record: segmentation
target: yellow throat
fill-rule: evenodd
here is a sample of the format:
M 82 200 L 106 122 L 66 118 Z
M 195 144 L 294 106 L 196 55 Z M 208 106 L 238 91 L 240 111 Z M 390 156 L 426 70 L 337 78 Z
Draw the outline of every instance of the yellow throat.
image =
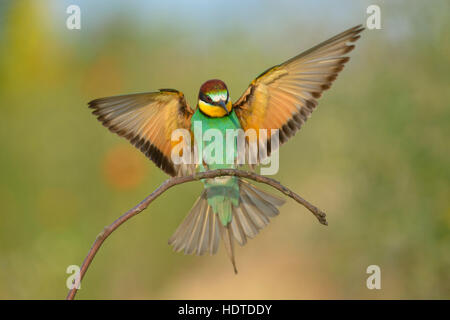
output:
M 211 117 L 222 117 L 228 114 L 225 111 L 222 107 L 209 104 L 199 99 L 198 104 L 198 105 L 201 111 L 207 115 Z M 230 100 L 226 105 L 228 112 L 231 112 L 232 108 L 232 104 Z

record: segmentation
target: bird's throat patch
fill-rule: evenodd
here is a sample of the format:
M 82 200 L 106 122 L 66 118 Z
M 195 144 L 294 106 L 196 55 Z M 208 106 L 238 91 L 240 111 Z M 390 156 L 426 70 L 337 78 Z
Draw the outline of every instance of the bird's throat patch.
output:
M 205 114 L 210 117 L 222 117 L 228 114 L 225 111 L 222 107 L 209 104 L 201 100 L 199 100 L 198 104 L 201 111 Z M 232 106 L 231 101 L 229 101 L 227 105 L 227 108 L 229 112 L 231 112 Z

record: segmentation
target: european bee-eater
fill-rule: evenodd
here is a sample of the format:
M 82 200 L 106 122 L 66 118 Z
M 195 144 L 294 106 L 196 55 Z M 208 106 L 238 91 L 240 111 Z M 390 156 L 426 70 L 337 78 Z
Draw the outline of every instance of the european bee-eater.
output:
M 209 145 L 199 136 L 195 137 L 193 124 L 197 121 L 202 124 L 203 130 L 216 129 L 223 133 L 231 129 L 255 129 L 259 137 L 259 129 L 278 130 L 280 144 L 284 143 L 300 129 L 317 105 L 317 100 L 324 90 L 328 89 L 350 57 L 343 56 L 355 47 L 350 42 L 355 42 L 364 28 L 360 25 L 341 33 L 326 41 L 280 64 L 268 69 L 250 83 L 249 87 L 235 103 L 231 102 L 230 93 L 222 80 L 209 80 L 200 87 L 196 109 L 189 107 L 182 92 L 172 89 L 161 89 L 157 92 L 131 94 L 97 99 L 89 102 L 89 106 L 102 124 L 117 134 L 126 138 L 169 175 L 174 176 L 212 169 L 227 168 L 236 168 L 236 164 L 228 164 L 224 161 L 217 163 L 202 161 L 198 165 L 176 164 L 170 156 L 175 145 L 170 136 L 175 129 L 189 130 L 197 147 Z M 236 273 L 233 243 L 235 239 L 241 246 L 245 244 L 248 238 L 252 238 L 279 213 L 278 209 L 284 201 L 237 177 L 219 177 L 203 181 L 204 190 L 185 219 L 172 236 L 169 241 L 176 251 L 184 250 L 185 254 L 215 254 L 222 238 Z M 269 140 L 270 134 L 265 139 Z

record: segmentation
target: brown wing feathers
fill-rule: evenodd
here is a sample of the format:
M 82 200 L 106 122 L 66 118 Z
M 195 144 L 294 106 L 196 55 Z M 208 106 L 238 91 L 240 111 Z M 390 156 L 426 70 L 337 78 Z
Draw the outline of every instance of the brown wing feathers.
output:
M 127 139 L 147 156 L 159 167 L 169 175 L 174 176 L 178 174 L 178 169 L 171 160 L 171 152 L 172 148 L 171 135 L 172 131 L 178 128 L 190 129 L 190 119 L 193 112 L 187 105 L 183 94 L 173 89 L 162 89 L 158 92 L 143 93 L 111 97 L 97 99 L 89 102 L 89 108 L 94 109 L 93 114 L 97 116 L 98 120 L 111 131 Z
M 296 56 L 281 64 L 267 70 L 255 79 L 234 106 L 244 130 L 251 128 L 256 129 L 279 129 L 280 139 L 280 144 L 285 142 L 298 131 L 317 105 L 317 100 L 321 95 L 323 91 L 329 89 L 331 85 L 349 58 L 343 56 L 355 47 L 348 42 L 354 42 L 360 37 L 359 33 L 365 28 L 361 26 L 356 26 Z

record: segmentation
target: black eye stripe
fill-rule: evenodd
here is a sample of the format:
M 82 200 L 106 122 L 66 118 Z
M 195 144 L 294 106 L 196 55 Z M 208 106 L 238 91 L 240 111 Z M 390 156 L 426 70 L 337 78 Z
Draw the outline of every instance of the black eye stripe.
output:
M 209 104 L 217 106 L 221 106 L 220 105 L 219 103 L 212 100 L 211 97 L 207 95 L 202 92 L 200 92 L 199 95 L 199 99 Z M 229 99 L 229 93 L 227 90 L 227 96 L 226 103 L 228 103 Z
M 199 95 L 200 100 L 207 102 L 212 102 L 211 98 L 203 93 L 204 92 L 200 92 Z
M 216 105 L 216 103 L 207 95 L 201 92 L 200 91 L 199 97 L 201 100 L 210 104 Z

